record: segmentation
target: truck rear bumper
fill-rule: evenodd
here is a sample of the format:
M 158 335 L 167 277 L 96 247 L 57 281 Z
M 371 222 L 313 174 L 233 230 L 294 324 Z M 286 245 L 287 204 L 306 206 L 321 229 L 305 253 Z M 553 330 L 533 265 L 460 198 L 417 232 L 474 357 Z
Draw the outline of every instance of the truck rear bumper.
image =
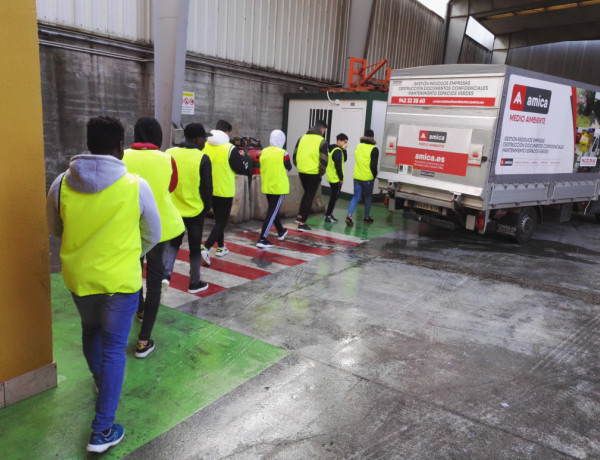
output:
M 403 212 L 403 216 L 421 222 L 430 224 L 435 226 L 452 230 L 456 229 L 457 225 L 453 222 L 439 218 L 427 215 L 421 214 L 405 209 Z

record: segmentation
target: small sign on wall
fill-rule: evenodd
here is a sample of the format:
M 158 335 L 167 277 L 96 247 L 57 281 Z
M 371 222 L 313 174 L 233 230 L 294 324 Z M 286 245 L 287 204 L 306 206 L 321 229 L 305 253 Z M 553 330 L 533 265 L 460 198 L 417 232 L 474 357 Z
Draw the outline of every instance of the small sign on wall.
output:
M 182 115 L 194 115 L 194 92 L 185 92 L 184 90 L 182 98 Z

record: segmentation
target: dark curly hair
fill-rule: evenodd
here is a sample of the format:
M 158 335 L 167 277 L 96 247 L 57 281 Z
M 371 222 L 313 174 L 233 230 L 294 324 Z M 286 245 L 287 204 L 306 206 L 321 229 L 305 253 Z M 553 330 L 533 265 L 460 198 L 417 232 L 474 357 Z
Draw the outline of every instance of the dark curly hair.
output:
M 124 129 L 119 119 L 106 116 L 92 117 L 87 123 L 87 145 L 90 153 L 99 155 L 112 153 L 113 150 L 119 148 L 120 144 L 124 139 Z

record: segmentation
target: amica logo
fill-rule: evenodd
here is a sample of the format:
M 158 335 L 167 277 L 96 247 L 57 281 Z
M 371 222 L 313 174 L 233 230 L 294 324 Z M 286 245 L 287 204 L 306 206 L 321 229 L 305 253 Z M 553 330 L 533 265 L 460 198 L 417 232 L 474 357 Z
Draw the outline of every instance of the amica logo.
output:
M 419 142 L 428 142 L 445 143 L 447 138 L 447 132 L 439 132 L 423 130 L 419 130 Z
M 510 104 L 510 110 L 536 113 L 547 114 L 549 110 L 552 91 L 544 89 L 515 84 L 513 88 Z

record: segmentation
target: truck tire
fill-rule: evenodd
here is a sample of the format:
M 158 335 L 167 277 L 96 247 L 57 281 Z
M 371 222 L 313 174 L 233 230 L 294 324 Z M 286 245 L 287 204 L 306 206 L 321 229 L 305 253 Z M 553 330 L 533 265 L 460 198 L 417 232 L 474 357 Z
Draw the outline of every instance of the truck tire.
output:
M 515 236 L 516 241 L 520 244 L 524 244 L 530 240 L 535 230 L 536 214 L 535 210 L 531 207 L 528 207 L 521 209 L 517 221 Z

